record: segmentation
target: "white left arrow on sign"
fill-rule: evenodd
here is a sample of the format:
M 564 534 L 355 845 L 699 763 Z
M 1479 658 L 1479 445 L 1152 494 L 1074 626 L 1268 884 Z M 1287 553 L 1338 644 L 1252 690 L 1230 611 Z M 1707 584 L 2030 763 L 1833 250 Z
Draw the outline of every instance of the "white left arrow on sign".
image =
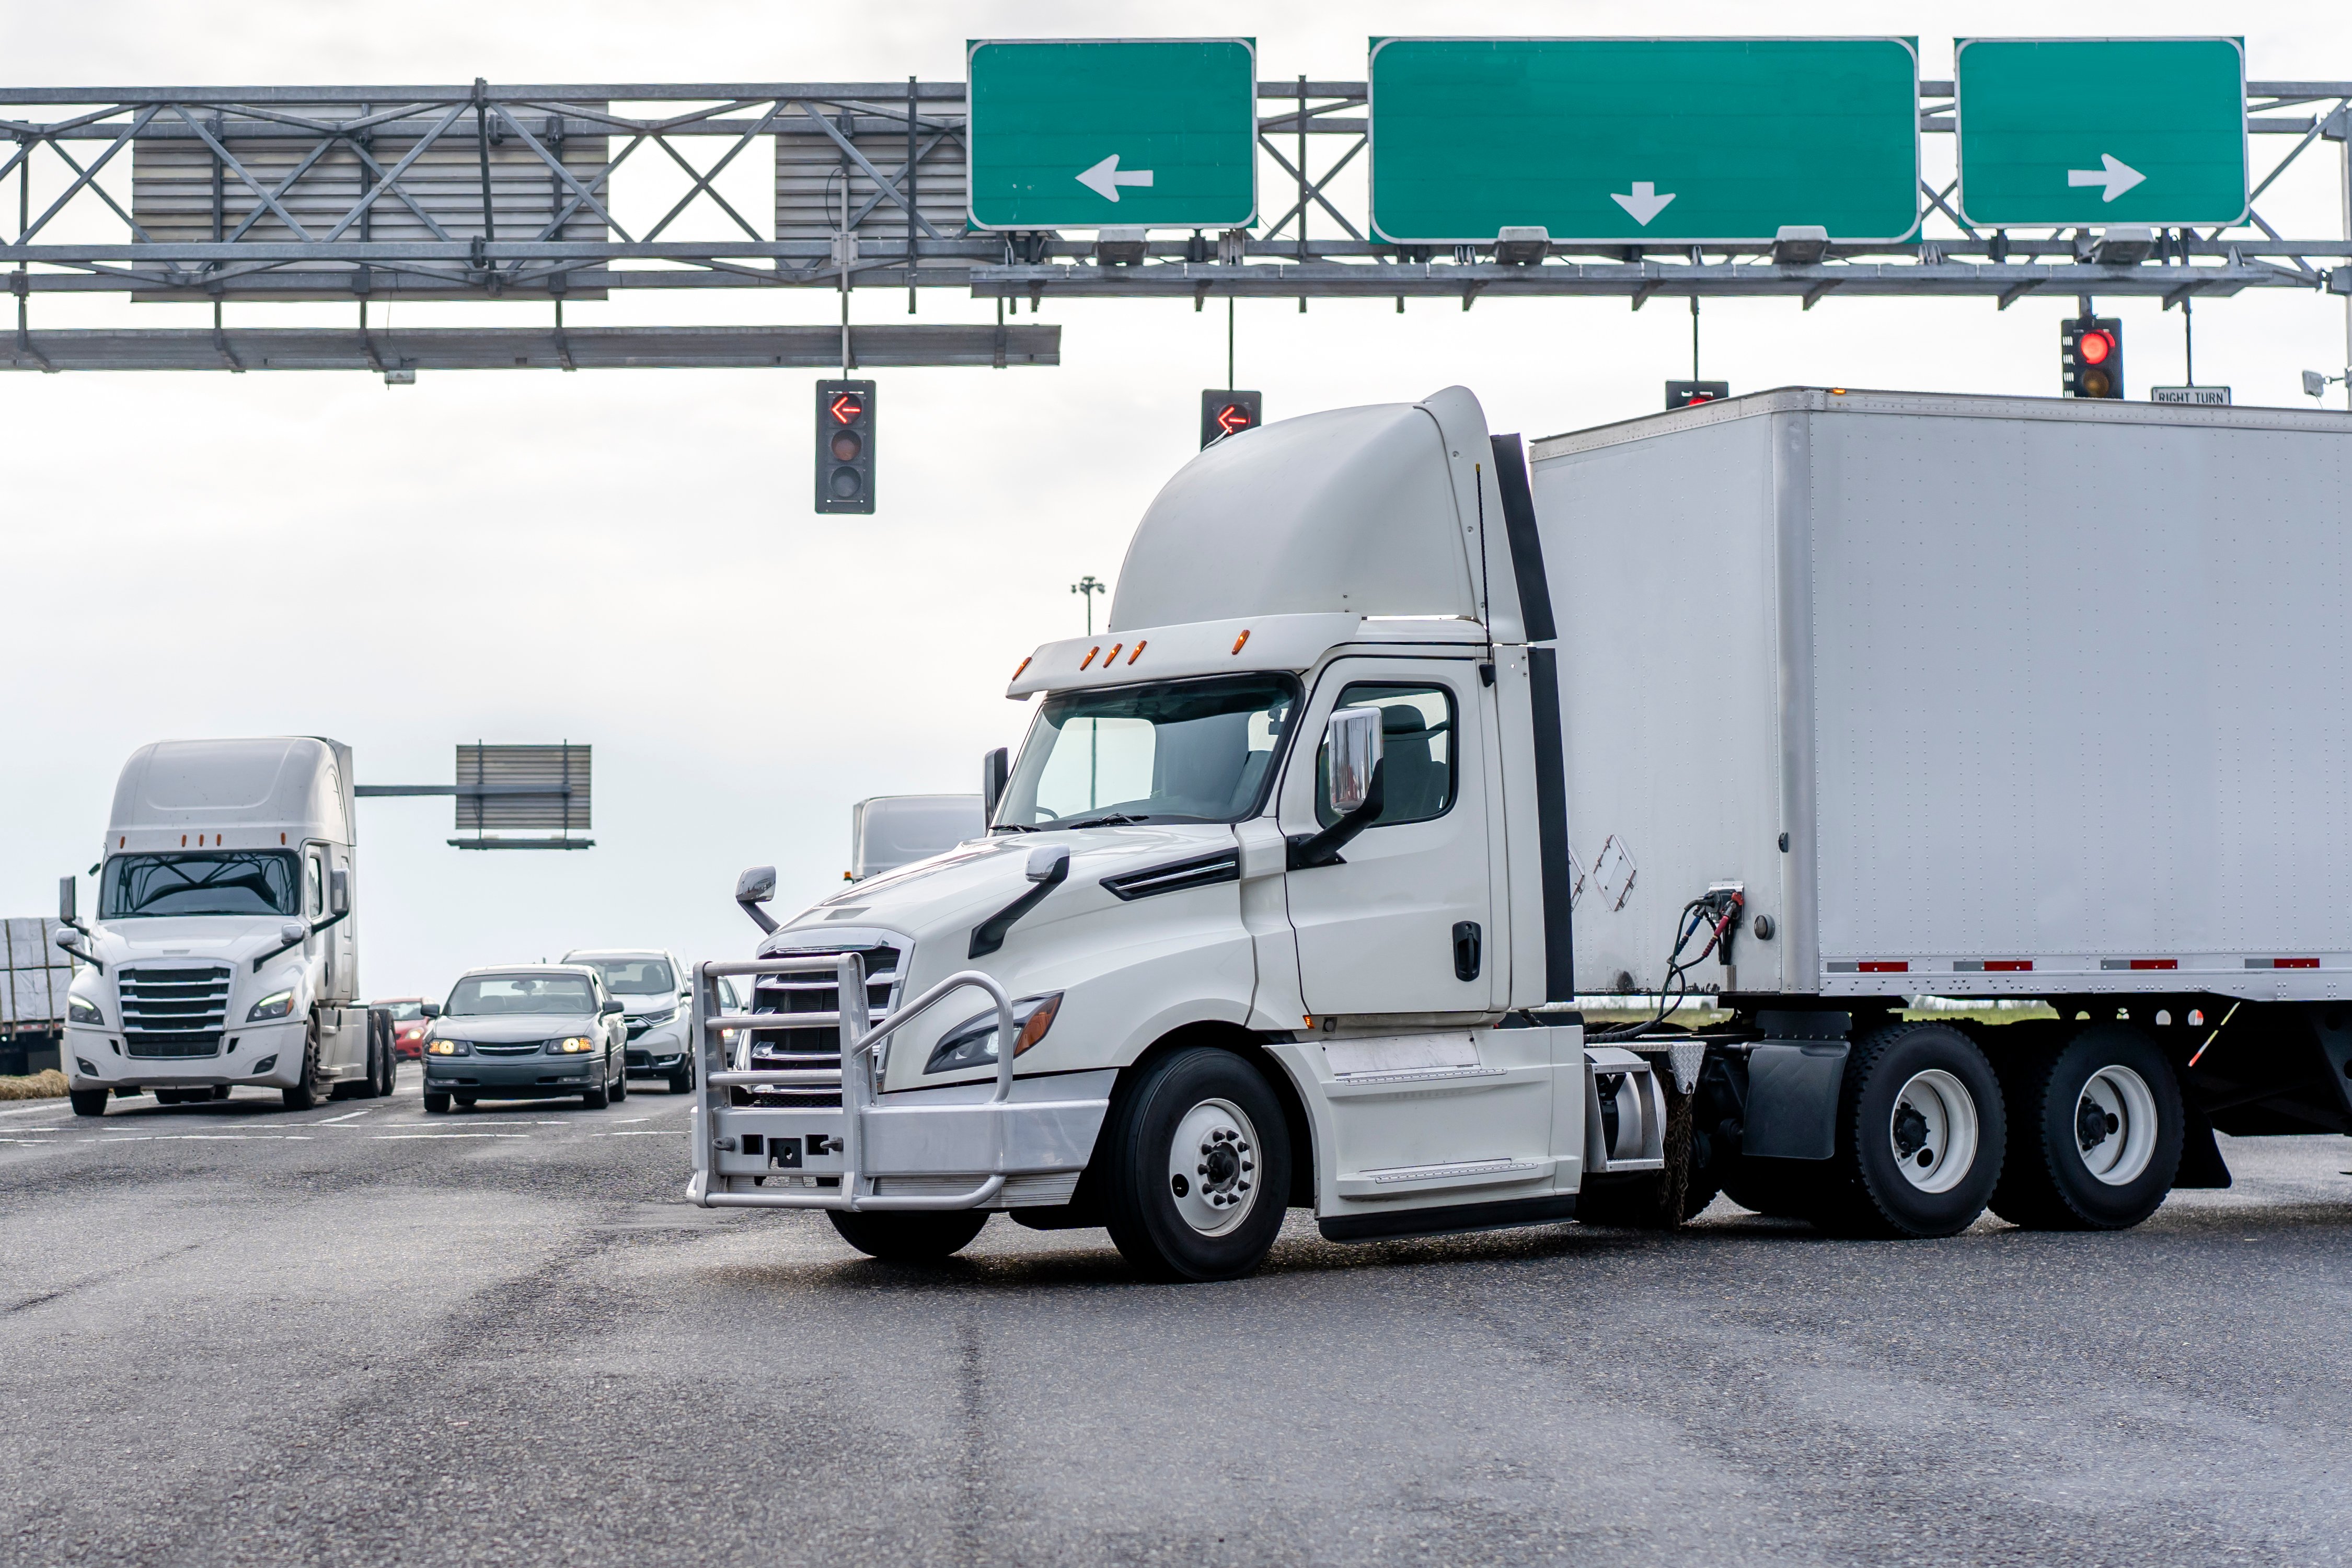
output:
M 2147 176 L 2108 153 L 2102 153 L 2102 168 L 2094 170 L 2068 170 L 2067 179 L 2069 187 L 2105 186 L 2101 202 L 2109 203 L 2145 180 Z
M 1119 187 L 1151 187 L 1154 182 L 1153 170 L 1121 171 L 1118 167 L 1119 156 L 1114 153 L 1075 176 L 1076 180 L 1113 204 L 1119 200 Z

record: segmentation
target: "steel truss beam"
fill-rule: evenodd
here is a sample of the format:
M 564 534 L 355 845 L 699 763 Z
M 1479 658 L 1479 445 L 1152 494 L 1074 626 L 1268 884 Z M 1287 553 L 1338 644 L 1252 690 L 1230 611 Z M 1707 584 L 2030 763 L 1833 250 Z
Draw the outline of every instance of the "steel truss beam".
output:
M 1777 266 L 1766 247 L 1564 246 L 1535 264 L 1497 265 L 1486 247 L 1415 248 L 1370 240 L 1369 216 L 1331 188 L 1367 152 L 1367 87 L 1361 80 L 1263 81 L 1259 146 L 1274 221 L 1255 235 L 1159 235 L 1140 265 L 1103 265 L 1085 234 L 971 235 L 942 224 L 931 171 L 961 160 L 967 89 L 963 82 L 594 84 L 0 89 L 0 199 L 1 265 L 18 306 L 12 364 L 285 363 L 290 356 L 373 366 L 360 333 L 301 333 L 310 348 L 253 331 L 68 334 L 29 331 L 33 294 L 129 291 L 142 300 L 526 298 L 555 300 L 625 289 L 953 289 L 983 298 L 1260 298 L 1555 296 L 1776 296 L 1947 295 L 2011 302 L 2036 292 L 2190 298 L 2268 287 L 2347 290 L 2352 237 L 2285 238 L 2256 212 L 2233 230 L 2168 230 L 2140 266 L 2101 266 L 2090 230 L 1981 231 L 1961 226 L 1948 190 L 1922 186 L 1929 217 L 1912 244 L 1837 247 L 1817 266 Z M 721 196 L 714 182 L 761 138 L 796 138 L 866 185 L 841 234 L 794 231 L 778 238 Z M 174 144 L 214 168 L 214 228 L 205 237 L 152 234 L 107 184 L 122 180 L 123 151 Z M 2248 132 L 2297 138 L 2284 156 L 2256 171 L 2256 197 L 2321 138 L 2341 138 L 2352 81 L 2260 81 L 2248 86 Z M 709 329 L 737 346 L 722 351 L 659 328 L 574 330 L 572 363 L 780 363 L 753 329 Z M 613 174 L 649 147 L 685 174 L 686 193 L 642 214 L 614 211 Z M 550 333 L 457 332 L 446 364 L 541 363 Z M 492 146 L 508 189 L 526 172 L 540 181 L 537 216 L 520 223 L 493 194 Z M 1922 133 L 1953 131 L 1952 82 L 1921 82 Z M 664 238 L 698 204 L 723 218 L 732 237 L 703 241 Z M 450 194 L 451 153 L 482 165 L 478 213 Z M 977 360 L 963 347 L 929 363 L 996 363 L 994 338 Z M 562 149 L 584 137 L 606 151 L 567 164 Z M 1307 136 L 1345 138 L 1309 168 Z M 723 139 L 698 160 L 684 150 L 688 137 Z M 37 170 L 50 179 L 37 212 L 31 197 Z M 440 184 L 419 186 L 439 148 Z M 387 212 L 411 237 L 380 235 Z M 608 334 L 641 333 L 642 353 Z M 1045 350 L 1014 363 L 1053 363 Z

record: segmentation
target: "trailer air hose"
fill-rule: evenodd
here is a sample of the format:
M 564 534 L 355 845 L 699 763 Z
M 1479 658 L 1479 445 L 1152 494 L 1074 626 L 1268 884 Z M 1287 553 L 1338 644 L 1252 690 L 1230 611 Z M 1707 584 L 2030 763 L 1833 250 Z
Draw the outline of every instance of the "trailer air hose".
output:
M 1744 903 L 1744 893 L 1732 888 L 1711 891 L 1687 903 L 1677 916 L 1678 937 L 1667 958 L 1665 978 L 1660 988 L 1661 1009 L 1649 1020 L 1606 1030 L 1590 1037 L 1596 1041 L 1643 1035 L 1664 1021 L 1689 994 L 1688 970 L 1704 962 L 1721 946 L 1727 946 L 1728 934 L 1736 929 Z M 1700 951 L 1685 960 L 1682 955 L 1688 943 L 1702 927 L 1708 929 L 1707 942 Z

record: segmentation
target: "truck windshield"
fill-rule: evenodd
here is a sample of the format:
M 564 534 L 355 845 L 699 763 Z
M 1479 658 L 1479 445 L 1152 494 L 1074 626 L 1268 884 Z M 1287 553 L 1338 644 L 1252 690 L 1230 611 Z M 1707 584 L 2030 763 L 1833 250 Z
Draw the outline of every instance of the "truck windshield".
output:
M 299 882 L 296 855 L 290 851 L 253 851 L 119 855 L 107 860 L 101 891 L 101 920 L 174 916 L 293 915 L 298 913 Z
M 585 1015 L 594 1012 L 589 979 L 577 975 L 475 975 L 458 981 L 443 1013 L 449 1016 L 562 1014 Z
M 585 959 L 578 961 L 591 964 L 600 972 L 609 991 L 621 995 L 667 994 L 677 989 L 672 968 L 665 960 L 657 958 L 632 958 L 628 959 Z
M 1255 675 L 1055 695 L 1045 700 L 1020 755 L 995 817 L 997 825 L 1023 828 L 1089 826 L 1108 819 L 1153 822 L 1234 822 L 1258 811 L 1298 700 L 1297 683 L 1285 675 Z

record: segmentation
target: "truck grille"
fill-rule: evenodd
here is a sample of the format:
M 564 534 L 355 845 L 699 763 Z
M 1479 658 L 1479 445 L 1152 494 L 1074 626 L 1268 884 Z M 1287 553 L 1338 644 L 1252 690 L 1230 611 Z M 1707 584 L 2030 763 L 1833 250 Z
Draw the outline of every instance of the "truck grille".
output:
M 750 1057 L 751 1068 L 839 1069 L 841 1040 L 838 1027 L 821 1026 L 752 1032 Z M 754 1014 L 837 1013 L 837 986 L 832 978 L 803 975 L 759 975 L 751 1009 Z M 866 968 L 867 1009 L 874 1019 L 880 1019 L 898 1001 L 902 952 L 891 945 L 773 955 L 834 957 L 844 952 L 858 952 Z M 842 1101 L 838 1089 L 733 1089 L 734 1103 L 792 1107 L 838 1107 Z
M 127 1054 L 144 1058 L 198 1057 L 217 1055 L 221 1045 L 231 972 L 226 965 L 171 968 L 143 967 L 121 970 L 118 982 Z

